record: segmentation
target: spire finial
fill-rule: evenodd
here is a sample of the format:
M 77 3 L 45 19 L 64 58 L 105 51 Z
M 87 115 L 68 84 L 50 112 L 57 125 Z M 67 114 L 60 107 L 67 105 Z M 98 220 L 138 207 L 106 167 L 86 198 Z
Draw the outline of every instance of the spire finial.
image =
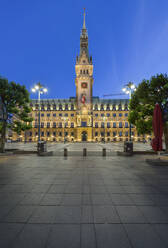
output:
M 86 29 L 85 20 L 85 13 L 86 15 L 85 11 L 85 7 L 84 9 L 84 16 L 83 25 L 83 29 Z

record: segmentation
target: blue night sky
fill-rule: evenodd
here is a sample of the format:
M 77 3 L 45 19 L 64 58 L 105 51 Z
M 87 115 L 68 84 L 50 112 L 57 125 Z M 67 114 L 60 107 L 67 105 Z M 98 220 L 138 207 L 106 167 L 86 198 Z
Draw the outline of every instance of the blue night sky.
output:
M 94 78 L 93 95 L 102 97 L 103 94 L 116 93 L 120 92 L 123 85 L 130 81 L 138 84 L 141 80 L 157 73 L 168 73 L 168 0 L 106 0 L 102 1 L 98 0 L 28 0 L 0 0 L 0 75 L 21 84 L 25 84 L 28 90 L 38 81 L 48 87 L 48 93 L 44 98 L 68 98 L 75 95 L 75 59 L 79 52 L 80 36 L 83 19 L 83 7 L 86 7 L 86 26 L 88 30 L 89 40 L 89 53 L 93 56 L 94 72 Z

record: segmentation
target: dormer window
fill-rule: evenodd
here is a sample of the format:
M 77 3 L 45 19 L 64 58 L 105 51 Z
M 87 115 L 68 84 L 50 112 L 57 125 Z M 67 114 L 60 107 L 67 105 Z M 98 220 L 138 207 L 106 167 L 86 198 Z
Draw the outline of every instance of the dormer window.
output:
M 87 61 L 83 60 L 83 64 L 84 63 Z

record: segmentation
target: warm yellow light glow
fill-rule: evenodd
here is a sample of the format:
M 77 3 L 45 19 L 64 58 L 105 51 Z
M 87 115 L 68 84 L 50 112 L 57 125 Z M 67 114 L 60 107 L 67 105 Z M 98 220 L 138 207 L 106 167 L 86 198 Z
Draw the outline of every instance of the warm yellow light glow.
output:
M 45 94 L 48 90 L 46 89 L 48 88 L 45 88 L 43 90 Z
M 34 92 L 37 90 L 34 88 L 32 88 L 31 91 Z
M 37 85 L 35 85 L 35 89 L 38 90 L 39 88 L 39 86 Z
M 126 92 L 126 88 L 123 88 L 122 91 L 125 92 Z
M 133 83 L 131 86 L 131 89 L 135 89 L 135 85 Z

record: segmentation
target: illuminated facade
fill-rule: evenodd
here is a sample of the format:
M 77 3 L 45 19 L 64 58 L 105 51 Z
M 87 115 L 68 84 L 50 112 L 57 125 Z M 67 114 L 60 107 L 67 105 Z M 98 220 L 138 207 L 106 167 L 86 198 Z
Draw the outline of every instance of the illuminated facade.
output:
M 77 57 L 75 66 L 76 76 L 75 82 L 76 88 L 76 97 L 71 97 L 68 99 L 51 99 L 41 100 L 41 140 L 60 142 L 66 141 L 71 142 L 83 142 L 81 141 L 96 142 L 105 141 L 107 142 L 128 140 L 129 133 L 128 112 L 128 107 L 129 99 L 102 99 L 92 96 L 92 91 L 94 79 L 93 78 L 93 69 L 92 58 L 89 54 L 88 47 L 88 36 L 85 24 L 85 12 L 83 26 L 80 37 L 80 53 Z M 38 100 L 31 100 L 32 112 L 32 116 L 34 119 L 33 123 L 33 128 L 20 136 L 21 141 L 37 141 L 38 137 Z M 135 128 L 133 126 L 132 131 L 133 141 L 139 141 L 143 139 L 138 135 Z

